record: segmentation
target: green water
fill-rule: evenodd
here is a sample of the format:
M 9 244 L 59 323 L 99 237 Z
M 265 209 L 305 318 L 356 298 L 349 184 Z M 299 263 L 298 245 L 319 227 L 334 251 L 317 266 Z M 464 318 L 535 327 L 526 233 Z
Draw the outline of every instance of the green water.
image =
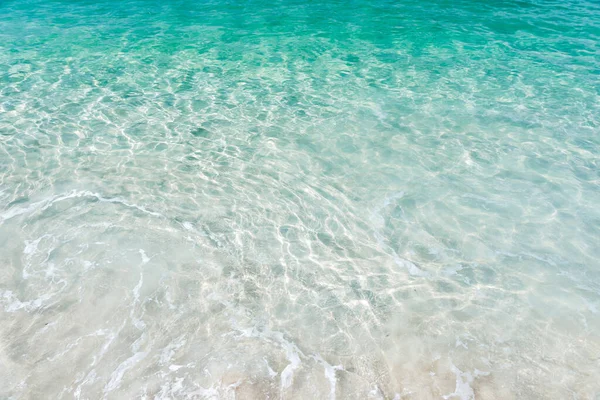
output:
M 600 6 L 592 1 L 274 1 L 77 1 L 5 0 L 0 2 L 0 397 L 14 399 L 70 398 L 85 399 L 278 399 L 596 399 L 600 394 Z

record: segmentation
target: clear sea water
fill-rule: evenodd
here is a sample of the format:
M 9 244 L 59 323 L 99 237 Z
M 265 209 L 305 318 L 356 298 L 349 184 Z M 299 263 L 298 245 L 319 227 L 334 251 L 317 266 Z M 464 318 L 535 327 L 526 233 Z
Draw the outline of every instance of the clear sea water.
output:
M 586 0 L 431 0 L 148 1 L 4 0 L 0 2 L 0 399 L 599 399 L 600 390 L 600 3 Z

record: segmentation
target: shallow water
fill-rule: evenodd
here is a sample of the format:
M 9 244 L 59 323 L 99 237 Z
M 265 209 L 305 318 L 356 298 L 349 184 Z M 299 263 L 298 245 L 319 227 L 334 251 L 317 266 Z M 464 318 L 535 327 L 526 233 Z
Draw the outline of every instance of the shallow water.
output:
M 41 1 L 9 0 L 0 5 L 0 398 L 163 399 L 178 398 L 461 399 L 591 399 L 600 397 L 600 74 L 600 5 L 586 1 L 323 1 Z

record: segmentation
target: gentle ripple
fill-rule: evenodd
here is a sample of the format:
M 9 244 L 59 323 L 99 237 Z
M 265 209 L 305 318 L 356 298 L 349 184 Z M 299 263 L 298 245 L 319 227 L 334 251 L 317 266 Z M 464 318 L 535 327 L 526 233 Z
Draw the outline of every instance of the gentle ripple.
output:
M 479 399 L 598 398 L 600 357 L 600 5 L 587 0 L 486 2 L 477 0 L 383 1 L 132 1 L 7 0 L 0 7 L 0 398 L 200 398 Z

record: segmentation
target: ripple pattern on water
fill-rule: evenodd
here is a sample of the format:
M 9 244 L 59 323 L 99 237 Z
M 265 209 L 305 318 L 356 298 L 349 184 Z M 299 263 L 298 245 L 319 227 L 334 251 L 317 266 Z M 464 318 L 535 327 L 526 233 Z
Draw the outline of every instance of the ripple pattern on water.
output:
M 600 395 L 597 378 L 600 367 L 600 134 L 600 6 L 584 0 L 483 2 L 474 0 L 420 2 L 350 1 L 201 2 L 18 0 L 0 3 L 0 366 L 0 398 L 187 398 L 476 399 L 594 398 Z

